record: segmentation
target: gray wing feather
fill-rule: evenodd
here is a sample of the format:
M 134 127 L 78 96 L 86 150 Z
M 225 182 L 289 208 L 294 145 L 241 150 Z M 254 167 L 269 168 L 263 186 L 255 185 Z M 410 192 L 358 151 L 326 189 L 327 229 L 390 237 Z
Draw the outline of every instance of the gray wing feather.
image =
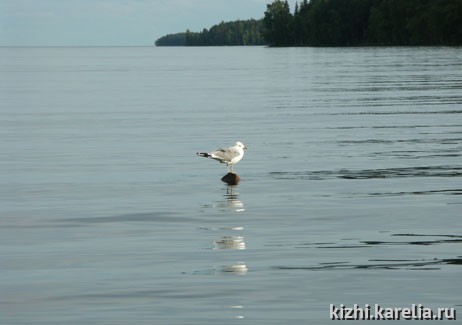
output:
M 220 149 L 211 153 L 212 158 L 224 163 L 229 163 L 234 157 L 239 156 L 239 152 L 236 148 L 232 147 L 221 149 Z

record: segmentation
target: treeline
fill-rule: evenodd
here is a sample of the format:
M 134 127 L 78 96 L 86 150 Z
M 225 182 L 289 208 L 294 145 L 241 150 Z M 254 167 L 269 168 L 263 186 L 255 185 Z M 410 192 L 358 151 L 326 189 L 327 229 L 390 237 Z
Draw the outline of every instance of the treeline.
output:
M 287 1 L 277 0 L 269 4 L 262 20 L 241 20 L 221 23 L 201 32 L 185 32 L 163 36 L 154 43 L 158 46 L 199 46 L 244 45 L 294 46 L 362 46 L 366 45 L 403 46 L 426 45 L 462 45 L 462 0 L 303 0 L 296 5 L 292 14 Z
M 209 30 L 205 29 L 201 32 L 192 32 L 188 30 L 184 33 L 170 34 L 159 38 L 155 43 L 156 46 L 224 46 L 247 45 L 265 45 L 267 44 L 263 36 L 263 24 L 262 20 L 257 20 L 252 19 L 248 20 L 240 20 L 229 22 L 222 22 L 219 24 L 212 26 Z
M 186 46 L 186 33 L 182 32 L 184 33 L 169 34 L 162 37 L 157 40 L 156 39 L 155 45 L 158 46 Z
M 298 2 L 292 15 L 287 1 L 277 0 L 267 6 L 263 20 L 265 41 L 271 46 L 349 46 L 372 45 L 392 45 L 396 46 L 411 45 L 462 45 L 462 0 L 315 0 Z

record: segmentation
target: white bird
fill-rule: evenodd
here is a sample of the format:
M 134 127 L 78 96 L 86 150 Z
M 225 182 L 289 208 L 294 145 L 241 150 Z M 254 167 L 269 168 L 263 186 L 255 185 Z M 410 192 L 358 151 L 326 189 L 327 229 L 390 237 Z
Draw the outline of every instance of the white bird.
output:
M 230 172 L 234 174 L 234 165 L 240 161 L 244 155 L 244 150 L 248 149 L 244 144 L 240 142 L 236 142 L 235 146 L 225 148 L 221 148 L 214 151 L 208 153 L 206 152 L 198 152 L 197 155 L 204 157 L 213 159 L 218 161 L 221 163 L 226 163 L 230 168 Z

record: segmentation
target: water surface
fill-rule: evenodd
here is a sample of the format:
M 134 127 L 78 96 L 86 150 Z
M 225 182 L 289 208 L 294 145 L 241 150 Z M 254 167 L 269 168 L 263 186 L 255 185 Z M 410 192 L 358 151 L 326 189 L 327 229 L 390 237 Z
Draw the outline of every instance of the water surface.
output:
M 407 307 L 414 303 L 432 307 L 460 307 L 462 248 L 461 196 L 462 192 L 462 50 L 458 48 L 301 48 L 227 47 L 223 48 L 0 48 L 0 150 L 0 323 L 15 324 L 329 324 L 329 304 L 374 304 Z M 233 144 L 240 140 L 250 148 L 236 169 L 242 180 L 237 187 L 228 187 L 219 180 L 226 172 L 226 166 L 195 156 L 196 152 Z

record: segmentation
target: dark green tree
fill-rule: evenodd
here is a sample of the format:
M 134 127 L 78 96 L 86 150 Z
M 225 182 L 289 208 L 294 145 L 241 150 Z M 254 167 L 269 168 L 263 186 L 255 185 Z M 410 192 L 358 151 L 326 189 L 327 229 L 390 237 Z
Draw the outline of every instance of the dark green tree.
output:
M 186 44 L 186 33 L 179 33 L 175 34 L 169 34 L 158 39 L 155 43 L 156 46 L 185 46 Z
M 239 45 L 266 45 L 265 41 L 263 37 L 263 24 L 262 20 L 257 20 L 251 19 L 249 20 L 241 20 L 230 22 L 222 22 L 213 26 L 209 29 L 203 29 L 202 32 L 192 32 L 188 30 L 184 33 L 172 34 L 183 37 L 184 41 L 182 45 L 191 46 L 226 46 Z M 156 45 L 160 46 L 164 45 L 168 46 L 170 44 L 163 41 L 168 35 L 156 40 Z
M 293 15 L 291 15 L 286 1 L 277 0 L 268 5 L 264 16 L 265 38 L 269 46 L 348 46 L 371 45 L 462 45 L 462 0 L 313 0 L 309 1 L 305 0 L 297 5 Z
M 200 32 L 192 32 L 188 30 L 184 33 L 166 35 L 155 42 L 157 46 L 168 45 L 210 46 L 217 45 L 261 45 L 266 44 L 272 46 L 322 46 L 403 45 L 462 45 L 462 0 L 304 0 L 296 5 L 293 15 L 287 1 L 277 0 L 267 5 L 263 20 L 241 20 L 230 22 L 222 22 Z
M 267 5 L 267 9 L 264 16 L 263 21 L 265 29 L 264 37 L 270 46 L 289 46 L 294 44 L 294 21 L 287 1 L 276 0 L 271 4 Z

